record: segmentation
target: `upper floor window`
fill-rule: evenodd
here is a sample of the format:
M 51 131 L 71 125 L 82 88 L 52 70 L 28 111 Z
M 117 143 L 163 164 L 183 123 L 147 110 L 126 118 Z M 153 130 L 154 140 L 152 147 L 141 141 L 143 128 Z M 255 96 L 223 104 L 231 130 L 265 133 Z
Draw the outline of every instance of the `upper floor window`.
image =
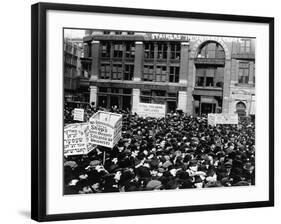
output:
M 247 62 L 240 62 L 239 65 L 238 81 L 239 84 L 248 84 L 249 80 L 249 63 Z
M 199 50 L 199 51 L 197 55 L 197 58 L 201 58 L 216 59 L 223 59 L 225 58 L 225 54 L 224 50 L 221 45 L 215 42 L 209 42 L 205 44 Z
M 103 79 L 122 80 L 132 80 L 134 71 L 134 65 L 132 64 L 123 64 L 125 65 L 119 64 L 112 64 L 112 66 L 108 63 L 102 63 L 100 67 L 100 78 Z
M 145 58 L 149 58 L 153 59 L 154 57 L 154 43 L 145 43 L 144 48 L 144 56 Z
M 143 76 L 143 81 L 153 81 L 154 79 L 154 72 L 153 65 L 144 65 Z
M 224 72 L 224 68 L 222 67 L 213 67 L 209 66 L 211 67 L 200 67 L 196 68 L 196 86 L 201 87 L 218 87 L 222 89 L 224 76 L 223 77 Z
M 166 82 L 167 72 L 167 67 L 165 66 L 157 66 L 156 68 L 155 77 L 156 75 L 155 81 L 160 82 Z
M 132 41 L 131 44 L 129 41 L 127 44 L 126 42 L 125 51 L 125 57 L 128 58 L 134 58 L 135 54 L 135 45 Z
M 115 31 L 116 36 L 117 35 L 121 35 L 122 33 L 122 31 Z
M 115 43 L 113 46 L 113 57 L 116 58 L 122 58 L 123 52 L 123 44 L 121 43 Z
M 168 69 L 170 69 L 169 74 L 169 82 L 179 82 L 179 69 L 180 71 L 179 67 L 172 66 Z
M 241 39 L 240 46 L 240 53 L 250 53 L 251 49 L 251 40 L 249 39 Z
M 104 35 L 109 35 L 110 33 L 110 31 L 104 31 L 104 33 L 103 31 Z
M 180 43 L 171 43 L 171 59 L 174 59 L 179 60 L 180 58 L 180 54 L 181 48 Z
M 158 43 L 157 46 L 158 46 L 157 53 L 157 58 L 160 59 L 167 59 L 167 52 L 168 46 L 167 48 L 167 43 Z
M 101 44 L 101 57 L 110 57 L 110 43 L 109 42 L 105 42 Z
M 101 64 L 100 71 L 100 78 L 103 79 L 110 79 L 110 75 L 111 73 L 110 68 L 110 64 Z
M 124 75 L 123 79 L 126 80 L 132 80 L 133 75 L 134 71 L 134 65 L 130 64 L 125 64 L 124 69 Z
M 112 79 L 115 80 L 121 80 L 122 78 L 122 65 L 120 64 L 113 64 L 112 67 Z

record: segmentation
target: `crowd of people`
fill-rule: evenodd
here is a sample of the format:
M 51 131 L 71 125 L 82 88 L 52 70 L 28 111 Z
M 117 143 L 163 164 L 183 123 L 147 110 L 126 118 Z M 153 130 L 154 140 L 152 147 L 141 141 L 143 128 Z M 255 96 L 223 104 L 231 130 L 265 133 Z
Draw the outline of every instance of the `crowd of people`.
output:
M 107 192 L 119 192 L 197 188 L 243 186 L 255 185 L 255 125 L 250 119 L 240 120 L 238 125 L 224 125 L 210 126 L 207 122 L 207 117 L 193 117 L 180 112 L 167 114 L 165 118 L 143 118 L 129 112 L 112 108 L 112 112 L 121 113 L 123 117 L 122 136 L 119 142 L 111 149 L 100 146 L 86 155 L 64 157 L 64 194 L 80 194 Z M 71 109 L 65 106 L 65 123 L 73 123 Z M 85 106 L 86 120 L 99 109 Z

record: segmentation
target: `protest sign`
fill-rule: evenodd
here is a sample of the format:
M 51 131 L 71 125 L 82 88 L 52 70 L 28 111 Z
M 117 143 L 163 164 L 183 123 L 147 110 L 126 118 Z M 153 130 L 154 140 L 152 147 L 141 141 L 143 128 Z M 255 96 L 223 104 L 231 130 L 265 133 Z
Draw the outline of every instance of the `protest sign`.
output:
M 216 124 L 216 114 L 208 114 L 208 125 L 215 126 Z
M 232 124 L 237 125 L 238 123 L 238 114 L 208 114 L 208 124 L 214 126 L 218 124 Z
M 158 104 L 144 103 L 139 103 L 138 105 L 137 114 L 142 117 L 151 117 L 158 118 L 165 117 L 166 111 L 166 105 L 162 104 Z
M 75 108 L 73 114 L 74 112 L 73 116 L 73 120 L 80 121 L 84 121 L 84 109 L 79 108 Z
M 93 144 L 89 142 L 89 127 L 88 123 L 79 123 L 75 124 L 70 124 L 64 127 L 64 154 L 65 156 L 76 155 L 82 155 L 87 154 L 96 148 L 96 145 Z
M 89 142 L 98 145 L 104 146 L 106 147 L 113 148 L 115 144 L 119 141 L 121 137 L 122 123 L 122 115 L 120 114 L 112 113 L 103 111 L 99 111 L 91 117 L 89 121 Z
M 87 144 L 86 140 L 85 129 L 88 127 L 84 124 L 71 124 L 64 127 L 64 154 L 65 156 L 72 155 L 79 155 L 86 154 L 87 152 Z

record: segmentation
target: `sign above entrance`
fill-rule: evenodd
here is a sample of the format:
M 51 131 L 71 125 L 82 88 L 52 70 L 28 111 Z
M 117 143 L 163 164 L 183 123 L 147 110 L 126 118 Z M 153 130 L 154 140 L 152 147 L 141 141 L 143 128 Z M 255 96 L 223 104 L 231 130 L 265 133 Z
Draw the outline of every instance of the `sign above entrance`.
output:
M 186 35 L 176 34 L 170 34 L 154 33 L 148 33 L 147 35 L 146 33 L 147 38 L 153 40 L 164 40 L 168 41 L 169 40 L 180 41 L 184 41 L 189 42 L 190 38 Z
M 143 103 L 139 103 L 138 105 L 137 114 L 142 117 L 151 117 L 158 118 L 165 117 L 166 111 L 166 105 L 162 104 L 157 104 Z
M 218 124 L 232 124 L 237 125 L 238 123 L 238 114 L 215 114 L 212 113 L 208 114 L 208 125 L 215 126 Z

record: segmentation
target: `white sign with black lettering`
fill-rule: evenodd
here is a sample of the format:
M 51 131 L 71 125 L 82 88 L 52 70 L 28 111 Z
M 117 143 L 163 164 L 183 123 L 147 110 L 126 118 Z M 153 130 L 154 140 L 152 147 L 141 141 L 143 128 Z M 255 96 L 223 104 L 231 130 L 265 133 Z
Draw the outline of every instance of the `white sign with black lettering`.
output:
M 230 124 L 237 125 L 238 123 L 238 114 L 210 114 L 212 113 L 208 114 L 208 124 L 214 126 L 218 124 Z
M 74 115 L 73 120 L 80 121 L 84 121 L 84 109 L 79 108 L 75 108 L 73 114 L 74 112 L 73 117 Z
M 142 117 L 149 117 L 160 118 L 165 117 L 166 111 L 166 105 L 162 104 L 157 104 L 143 103 L 139 103 L 138 105 L 137 114 Z
M 122 115 L 119 114 L 106 112 L 102 111 L 99 111 L 91 117 L 89 121 L 89 141 L 94 144 L 103 146 L 111 148 L 113 148 L 115 144 L 119 141 L 121 137 L 122 123 Z
M 82 155 L 87 154 L 96 148 L 96 145 L 89 142 L 89 124 L 87 123 L 78 123 L 74 124 L 70 124 L 65 126 L 64 129 L 64 156 Z

